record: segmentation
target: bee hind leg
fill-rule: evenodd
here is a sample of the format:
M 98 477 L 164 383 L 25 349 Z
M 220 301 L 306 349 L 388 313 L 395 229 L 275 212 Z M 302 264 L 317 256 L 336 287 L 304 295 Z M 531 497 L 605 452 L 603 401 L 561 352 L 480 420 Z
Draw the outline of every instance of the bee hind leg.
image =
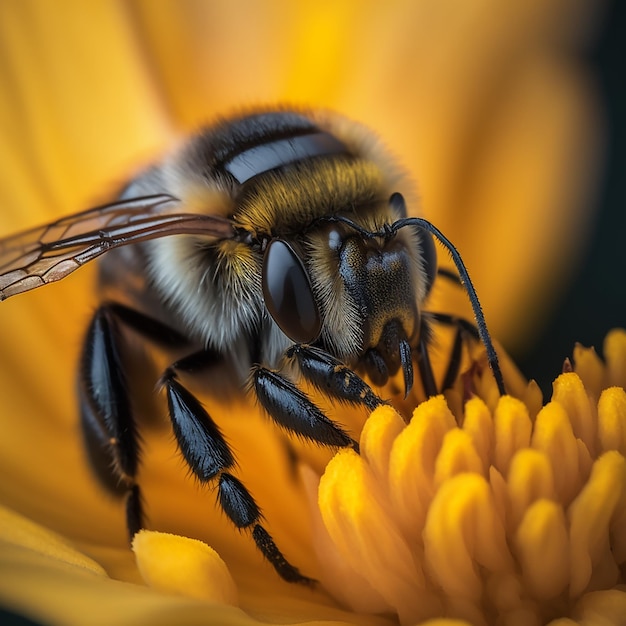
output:
M 136 482 L 136 478 L 141 451 L 139 435 L 128 392 L 126 372 L 120 350 L 120 332 L 115 315 L 104 305 L 97 310 L 88 328 L 82 351 L 79 375 L 79 390 L 81 419 L 87 451 L 94 471 L 104 486 L 115 495 L 126 495 L 126 507 L 127 525 L 131 538 L 143 526 L 144 518 L 140 489 Z
M 172 328 L 138 311 L 117 302 L 106 302 L 97 309 L 87 330 L 81 357 L 78 381 L 81 421 L 88 456 L 97 478 L 115 496 L 126 496 L 126 508 L 127 526 L 131 539 L 145 524 L 140 488 L 136 481 L 141 453 L 140 435 L 131 400 L 128 368 L 124 358 L 122 325 L 163 348 L 183 348 L 189 344 L 188 339 Z

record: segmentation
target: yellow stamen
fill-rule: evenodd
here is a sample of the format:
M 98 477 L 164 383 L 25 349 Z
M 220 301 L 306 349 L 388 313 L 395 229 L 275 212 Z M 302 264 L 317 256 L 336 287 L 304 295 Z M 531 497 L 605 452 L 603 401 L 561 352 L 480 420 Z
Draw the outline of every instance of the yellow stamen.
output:
M 626 393 L 623 388 L 613 387 L 604 391 L 600 397 L 598 405 L 598 435 L 600 446 L 603 451 L 616 450 L 626 457 L 626 421 L 623 419 L 626 414 Z
M 553 400 L 537 412 L 533 420 L 525 403 L 512 397 L 499 398 L 492 413 L 481 398 L 473 397 L 455 419 L 442 395 L 419 404 L 407 426 L 387 405 L 372 412 L 361 438 L 362 457 L 350 450 L 337 453 L 319 482 L 318 504 L 326 538 L 323 550 L 337 554 L 377 592 L 403 625 L 441 616 L 461 618 L 473 624 L 560 624 L 556 616 L 612 615 L 624 606 L 626 595 L 608 593 L 622 587 L 626 547 L 626 392 L 617 386 L 599 392 L 598 404 L 577 373 L 569 372 L 555 380 Z M 596 356 L 587 352 L 583 356 L 587 375 L 596 382 L 618 377 L 625 354 L 626 334 L 612 336 L 613 364 L 592 375 Z M 339 568 L 324 579 L 333 583 L 328 588 L 342 584 Z M 355 607 L 354 596 L 342 598 Z

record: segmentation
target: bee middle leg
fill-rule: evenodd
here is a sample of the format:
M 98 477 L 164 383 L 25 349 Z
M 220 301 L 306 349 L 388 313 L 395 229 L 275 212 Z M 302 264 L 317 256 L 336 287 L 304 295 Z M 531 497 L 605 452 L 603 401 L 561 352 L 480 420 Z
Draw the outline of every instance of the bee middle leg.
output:
M 300 573 L 298 569 L 289 563 L 277 546 L 270 534 L 261 523 L 262 513 L 252 495 L 242 482 L 231 473 L 236 464 L 234 456 L 218 426 L 201 404 L 179 381 L 178 373 L 191 373 L 211 364 L 211 354 L 204 351 L 199 351 L 177 361 L 167 368 L 160 381 L 166 391 L 170 418 L 178 445 L 189 467 L 202 484 L 217 483 L 218 503 L 228 518 L 238 529 L 249 531 L 257 547 L 282 578 L 288 582 L 309 584 L 314 581 Z
M 416 348 L 416 360 L 420 378 L 425 395 L 430 398 L 452 387 L 461 367 L 463 343 L 467 340 L 468 331 L 465 325 L 471 327 L 470 322 L 445 314 L 429 312 L 422 317 L 419 339 Z M 432 334 L 430 325 L 434 322 L 440 323 L 455 327 L 456 332 L 448 365 L 441 386 L 437 383 L 431 363 L 430 349 Z

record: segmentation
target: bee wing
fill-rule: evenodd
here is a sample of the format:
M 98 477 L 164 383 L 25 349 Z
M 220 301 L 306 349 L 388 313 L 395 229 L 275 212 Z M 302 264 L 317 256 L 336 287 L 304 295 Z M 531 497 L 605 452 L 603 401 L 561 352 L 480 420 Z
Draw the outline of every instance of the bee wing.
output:
M 125 245 L 176 234 L 200 234 L 220 239 L 232 237 L 234 232 L 230 221 L 224 218 L 199 214 L 174 214 L 164 212 L 179 203 L 175 198 L 165 195 L 157 195 L 118 202 L 88 210 L 59 220 L 42 227 L 38 227 L 0 240 L 0 301 L 12 296 L 64 278 L 79 267 L 111 249 Z

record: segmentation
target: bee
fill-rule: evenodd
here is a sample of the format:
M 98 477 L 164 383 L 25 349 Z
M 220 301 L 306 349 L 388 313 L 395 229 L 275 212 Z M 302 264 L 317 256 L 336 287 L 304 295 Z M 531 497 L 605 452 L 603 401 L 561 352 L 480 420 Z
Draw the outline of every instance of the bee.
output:
M 130 329 L 152 345 L 185 354 L 167 366 L 160 378 L 177 444 L 187 465 L 201 483 L 216 486 L 218 504 L 236 528 L 248 531 L 256 545 L 282 578 L 291 582 L 312 582 L 285 558 L 262 523 L 261 510 L 245 485 L 233 473 L 236 460 L 218 425 L 183 381 L 201 370 L 210 394 L 225 383 L 217 373 L 227 367 L 231 387 L 247 389 L 279 428 L 322 446 L 359 448 L 351 434 L 329 418 L 301 387 L 305 382 L 329 398 L 373 409 L 384 402 L 370 385 L 383 387 L 400 371 L 406 394 L 412 388 L 415 364 L 427 396 L 440 392 L 430 365 L 429 346 L 433 322 L 457 326 L 456 352 L 468 333 L 483 342 L 500 394 L 505 392 L 503 378 L 476 292 L 458 251 L 438 229 L 422 217 L 409 217 L 405 199 L 408 183 L 370 131 L 333 113 L 282 109 L 258 111 L 219 121 L 191 138 L 176 151 L 132 180 L 115 201 L 0 241 L 0 300 L 61 279 L 100 255 L 99 282 L 103 291 L 120 295 L 103 301 L 93 315 L 85 336 L 78 373 L 81 422 L 90 462 L 104 485 L 125 495 L 127 524 L 131 537 L 146 523 L 137 476 L 140 453 L 139 424 L 132 403 L 132 380 L 124 348 L 123 329 Z M 444 314 L 426 313 L 423 307 L 438 274 L 435 239 L 449 251 L 458 271 L 457 281 L 466 289 L 475 317 L 475 325 Z M 459 372 L 459 356 L 451 358 L 444 386 Z

